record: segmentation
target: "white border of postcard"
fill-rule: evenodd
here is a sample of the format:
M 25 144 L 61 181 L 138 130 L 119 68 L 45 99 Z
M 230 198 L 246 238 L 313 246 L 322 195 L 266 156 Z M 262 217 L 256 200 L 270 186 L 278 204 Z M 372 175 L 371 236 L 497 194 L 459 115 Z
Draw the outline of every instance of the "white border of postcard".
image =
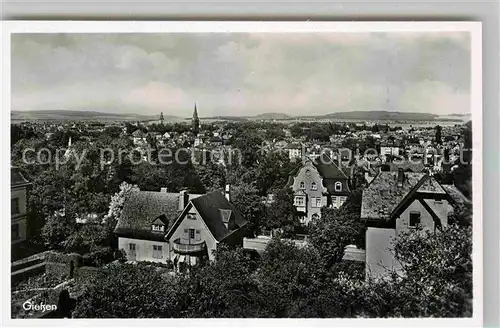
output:
M 473 214 L 474 218 L 473 231 L 473 318 L 373 319 L 181 319 L 27 319 L 10 319 L 10 266 L 7 262 L 10 257 L 10 245 L 7 228 L 2 229 L 3 251 L 2 282 L 2 325 L 19 327 L 56 326 L 119 326 L 123 327 L 136 326 L 161 327 L 165 326 L 232 327 L 236 325 L 243 327 L 267 326 L 296 327 L 333 327 L 400 327 L 404 326 L 413 327 L 469 327 L 482 325 L 483 309 L 483 284 L 482 199 L 482 69 L 482 26 L 480 22 L 253 22 L 209 22 L 197 21 L 187 22 L 107 21 L 3 21 L 2 26 L 2 72 L 2 121 L 6 126 L 10 121 L 10 54 L 10 33 L 17 33 L 205 33 L 215 32 L 222 33 L 236 32 L 273 33 L 322 32 L 471 32 L 471 109 L 473 129 Z M 10 162 L 9 128 L 4 126 L 4 137 L 1 141 L 2 145 L 2 203 L 6 209 L 7 196 L 10 192 L 10 176 L 8 167 Z M 3 224 L 8 225 L 7 220 L 3 220 Z

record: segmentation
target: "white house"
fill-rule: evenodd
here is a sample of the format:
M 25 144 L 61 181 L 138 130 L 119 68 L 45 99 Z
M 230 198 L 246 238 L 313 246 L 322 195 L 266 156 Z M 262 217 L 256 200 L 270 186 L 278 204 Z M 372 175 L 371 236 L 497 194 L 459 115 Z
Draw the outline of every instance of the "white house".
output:
M 236 243 L 242 244 L 245 222 L 241 215 L 228 201 L 229 196 L 217 191 L 203 195 L 190 195 L 186 190 L 179 193 L 169 193 L 164 188 L 161 192 L 143 191 L 132 191 L 125 200 L 124 207 L 114 232 L 118 237 L 119 248 L 124 250 L 129 261 L 141 261 L 166 262 L 170 260 L 176 265 L 181 262 L 189 264 L 194 264 L 205 259 L 213 259 L 213 252 L 221 242 Z
M 434 231 L 447 226 L 448 222 L 448 215 L 452 210 L 455 203 L 464 201 L 465 197 L 453 186 L 440 185 L 434 178 L 424 173 L 404 172 L 402 168 L 397 171 L 380 172 L 367 188 L 363 192 L 362 198 L 361 217 L 366 223 L 366 277 L 381 278 L 386 277 L 390 270 L 398 270 L 402 268 L 395 258 L 393 246 L 401 232 L 419 226 L 424 229 Z

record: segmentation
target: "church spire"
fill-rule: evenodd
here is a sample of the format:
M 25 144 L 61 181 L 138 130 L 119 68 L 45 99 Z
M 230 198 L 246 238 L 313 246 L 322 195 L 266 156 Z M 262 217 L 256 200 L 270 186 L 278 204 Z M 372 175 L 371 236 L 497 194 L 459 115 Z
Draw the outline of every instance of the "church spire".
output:
M 192 122 L 192 127 L 193 133 L 198 134 L 200 127 L 200 123 L 197 111 L 197 107 L 195 102 L 193 115 Z

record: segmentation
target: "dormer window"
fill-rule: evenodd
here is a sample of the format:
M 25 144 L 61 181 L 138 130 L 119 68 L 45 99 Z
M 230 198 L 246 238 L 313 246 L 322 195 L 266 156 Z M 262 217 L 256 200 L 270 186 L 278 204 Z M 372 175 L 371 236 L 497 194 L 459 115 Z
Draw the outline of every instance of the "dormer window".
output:
M 342 189 L 342 183 L 337 181 L 334 186 L 335 191 L 340 192 Z
M 155 231 L 164 232 L 165 228 L 165 226 L 161 224 L 153 224 L 152 226 L 152 230 Z
M 300 190 L 301 189 L 305 189 L 305 184 L 302 180 L 299 185 Z
M 232 210 L 228 209 L 219 209 L 221 216 L 222 221 L 225 226 L 229 229 L 229 223 L 231 218 Z
M 311 186 L 311 190 L 317 190 L 317 186 L 316 182 L 312 182 Z

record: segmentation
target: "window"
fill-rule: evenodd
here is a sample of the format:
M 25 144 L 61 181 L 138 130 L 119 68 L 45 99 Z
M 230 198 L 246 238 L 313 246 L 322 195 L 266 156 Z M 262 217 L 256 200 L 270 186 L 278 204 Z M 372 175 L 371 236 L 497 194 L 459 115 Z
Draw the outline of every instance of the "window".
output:
M 304 206 L 305 204 L 305 197 L 301 196 L 296 196 L 295 199 L 295 206 Z
M 196 238 L 194 239 L 198 240 L 201 240 L 201 230 L 198 230 L 197 228 L 196 233 Z
M 189 229 L 189 237 L 190 239 L 194 239 L 195 237 L 195 229 Z
M 196 220 L 196 215 L 193 213 L 188 213 L 187 216 L 188 219 L 192 220 Z
M 338 181 L 336 182 L 335 183 L 335 187 L 334 185 L 335 191 L 341 191 L 342 189 L 342 183 Z
M 11 240 L 18 240 L 20 238 L 19 233 L 19 224 L 14 224 L 12 225 L 11 226 Z
M 152 226 L 152 230 L 155 231 L 162 231 L 163 233 L 164 229 L 164 225 L 157 224 L 153 224 Z
M 18 214 L 20 213 L 19 204 L 19 198 L 12 198 L 11 201 L 11 215 Z
M 136 244 L 132 243 L 130 243 L 129 246 L 129 255 L 133 257 L 135 260 L 136 252 Z
M 312 182 L 311 186 L 311 190 L 317 190 L 317 186 L 316 182 Z
M 409 221 L 409 226 L 411 227 L 415 227 L 419 225 L 420 225 L 420 212 L 416 212 L 410 212 Z
M 313 198 L 313 207 L 321 207 L 322 205 L 322 198 L 320 197 L 315 197 L 317 198 Z
M 162 258 L 162 246 L 160 245 L 153 245 L 153 258 L 160 259 Z
M 338 208 L 337 199 L 338 199 L 337 196 L 332 196 L 331 199 L 332 203 L 332 207 L 334 208 Z
M 305 189 L 305 184 L 302 180 L 302 182 L 300 182 L 299 187 L 301 189 Z

